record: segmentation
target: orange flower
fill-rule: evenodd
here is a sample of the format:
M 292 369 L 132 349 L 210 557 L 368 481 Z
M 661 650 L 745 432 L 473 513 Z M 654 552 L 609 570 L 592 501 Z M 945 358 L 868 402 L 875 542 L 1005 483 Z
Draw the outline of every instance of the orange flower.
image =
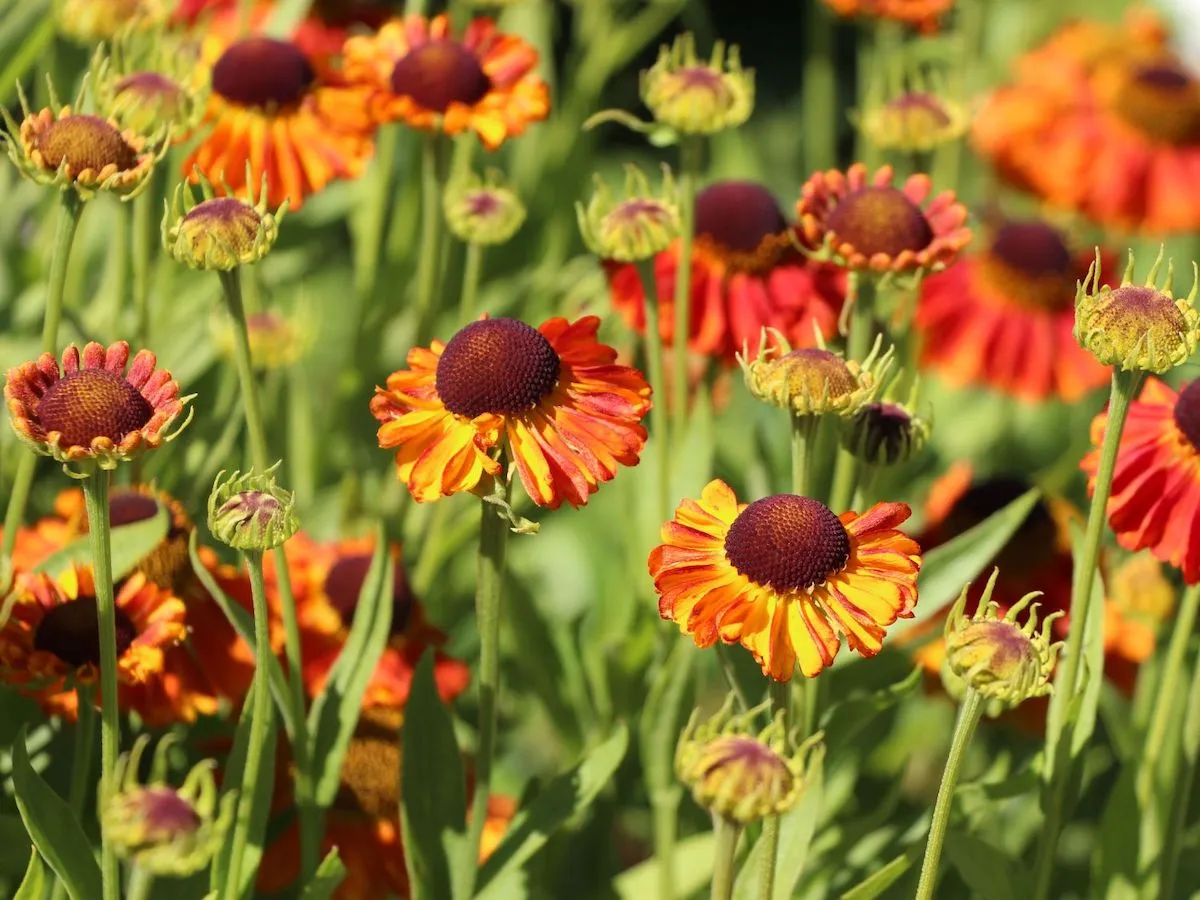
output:
M 936 29 L 938 18 L 950 10 L 955 0 L 824 0 L 830 9 L 841 17 L 866 17 L 889 20 L 904 23 L 926 30 Z
M 1022 399 L 1036 401 L 1052 397 L 1074 402 L 1108 381 L 1111 372 L 1080 346 L 1074 337 L 1076 284 L 1086 277 L 1093 255 L 1072 253 L 1062 232 L 1040 221 L 1011 221 L 996 228 L 987 249 L 925 278 L 915 321 L 923 336 L 921 361 L 953 385 L 982 384 Z M 1110 274 L 1106 283 L 1117 286 L 1115 260 L 1110 256 L 1101 267 Z
M 193 183 L 199 182 L 195 169 L 214 185 L 227 186 L 233 194 L 257 195 L 262 179 L 266 179 L 268 204 L 278 206 L 286 200 L 292 209 L 299 208 L 308 197 L 335 180 L 361 176 L 371 155 L 373 124 L 365 114 L 361 91 L 345 86 L 335 72 L 295 42 L 255 35 L 239 39 L 212 30 L 202 46 L 202 59 L 210 68 L 211 88 L 204 119 L 213 129 L 185 161 L 183 169 Z
M 647 434 L 640 421 L 650 407 L 650 388 L 638 370 L 615 364 L 616 351 L 596 340 L 600 319 L 590 315 L 573 323 L 554 317 L 537 329 L 512 318 L 481 319 L 464 327 L 448 342 L 410 350 L 407 361 L 410 368 L 393 373 L 371 401 L 371 412 L 382 423 L 377 434 L 381 448 L 395 448 L 398 475 L 419 503 L 486 486 L 504 468 L 493 452 L 503 445 L 531 499 L 538 505 L 556 509 L 564 500 L 578 508 L 601 483 L 614 478 L 618 465 L 636 465 Z
M 757 353 L 764 329 L 776 329 L 794 346 L 812 346 L 815 325 L 825 337 L 832 336 L 845 296 L 845 276 L 837 267 L 808 260 L 796 247 L 798 229 L 787 222 L 770 192 L 759 183 L 747 181 L 716 182 L 698 193 L 695 202 L 695 236 L 691 263 L 689 348 L 695 353 L 718 358 L 731 365 L 739 352 Z M 636 266 L 607 262 L 613 306 L 631 327 L 644 334 L 646 326 L 644 293 Z M 667 250 L 657 255 L 654 262 L 659 309 L 659 335 L 668 347 L 674 335 L 674 295 L 680 248 L 678 240 Z
M 1200 582 L 1200 470 L 1200 380 L 1193 381 L 1177 393 L 1160 380 L 1149 377 L 1137 401 L 1132 402 L 1120 441 L 1107 510 L 1109 523 L 1120 546 L 1132 551 L 1148 548 L 1155 557 L 1179 569 L 1188 585 Z M 1090 428 L 1094 448 L 1080 463 L 1089 480 L 1089 493 L 1093 493 L 1107 417 L 1107 412 L 1097 415 Z
M 488 149 L 495 150 L 509 137 L 521 134 L 529 123 L 545 119 L 549 111 L 548 87 L 534 72 L 538 59 L 537 50 L 516 36 L 499 33 L 491 19 L 472 19 L 460 40 L 451 36 L 448 15 L 439 15 L 430 20 L 415 14 L 383 24 L 376 35 L 351 37 L 344 46 L 344 70 L 348 81 L 369 87 L 371 114 L 380 122 L 402 121 L 417 129 L 455 134 L 473 130 Z
M 899 273 L 942 268 L 952 262 L 971 239 L 971 231 L 965 227 L 968 212 L 951 191 L 945 191 L 926 204 L 932 188 L 928 175 L 911 175 L 900 189 L 892 186 L 893 169 L 885 165 L 869 178 L 866 166 L 857 162 L 844 173 L 836 170 L 815 173 L 804 185 L 796 208 L 804 241 L 823 249 L 824 253 L 848 269 Z
M 674 622 L 702 648 L 717 642 L 738 643 L 749 649 L 765 674 L 779 681 L 791 680 L 798 664 L 803 675 L 812 678 L 831 665 L 840 647 L 839 632 L 852 649 L 867 657 L 880 651 L 886 628 L 900 618 L 912 617 L 917 598 L 916 579 L 920 564 L 920 547 L 896 528 L 911 514 L 904 503 L 878 503 L 862 515 L 851 511 L 838 516 L 816 500 L 787 493 L 740 505 L 730 486 L 716 479 L 705 486 L 699 501 L 685 499 L 662 529 L 663 544 L 652 550 L 647 564 L 659 596 L 659 615 Z

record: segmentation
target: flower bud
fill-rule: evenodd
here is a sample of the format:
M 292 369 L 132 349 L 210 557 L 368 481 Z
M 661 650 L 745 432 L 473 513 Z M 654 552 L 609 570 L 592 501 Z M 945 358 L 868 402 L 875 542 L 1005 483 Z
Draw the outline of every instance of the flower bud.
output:
M 869 85 L 862 109 L 851 114 L 851 119 L 866 139 L 877 148 L 916 152 L 928 152 L 961 137 L 969 128 L 971 117 L 966 107 L 950 96 L 943 79 L 928 76 L 919 70 L 907 73 L 895 66 L 885 66 L 888 74 Z
M 769 346 L 764 334 L 757 357 L 750 360 L 740 353 L 737 358 L 743 370 L 747 386 L 755 397 L 799 416 L 834 414 L 841 416 L 852 416 L 873 400 L 881 381 L 892 364 L 893 350 L 880 354 L 881 338 L 877 339 L 869 356 L 861 363 L 845 359 L 821 346 L 791 350 L 783 336 L 776 333 L 777 346 Z
M 761 707 L 739 716 L 732 716 L 732 702 L 728 701 L 713 718 L 698 725 L 698 712 L 694 712 L 680 739 L 676 754 L 676 771 L 679 778 L 691 789 L 696 802 L 714 814 L 741 825 L 785 812 L 795 806 L 807 784 L 810 769 L 824 754 L 823 735 L 818 734 L 798 745 L 784 727 L 781 713 L 764 729 L 754 734 L 754 721 Z
M 623 199 L 618 200 L 606 182 L 597 175 L 595 179 L 596 189 L 586 207 L 577 202 L 576 207 L 581 233 L 588 248 L 599 257 L 628 263 L 650 259 L 667 248 L 679 236 L 681 225 L 677 191 L 669 168 L 664 165 L 661 193 L 655 196 L 644 174 L 635 166 L 628 165 Z
M 843 423 L 842 444 L 850 452 L 867 464 L 886 467 L 905 461 L 922 450 L 931 430 L 931 422 L 916 412 L 918 385 L 915 380 L 906 402 L 900 402 L 885 396 L 882 400 L 868 404 Z
M 474 171 L 452 179 L 446 187 L 443 200 L 444 212 L 450 231 L 463 242 L 487 245 L 500 245 L 510 240 L 526 219 L 526 209 L 515 191 L 503 181 L 502 173 L 490 168 L 482 180 Z
M 178 261 L 192 268 L 226 270 L 257 262 L 269 252 L 278 236 L 278 224 L 286 211 L 286 200 L 273 215 L 266 206 L 267 185 L 264 177 L 258 202 L 254 203 L 231 196 L 214 197 L 211 186 L 206 184 L 202 187 L 204 199 L 197 203 L 190 189 L 181 183 L 177 188 L 172 205 L 161 223 L 164 246 Z
M 1165 252 L 1161 249 L 1145 282 L 1141 285 L 1132 283 L 1134 260 L 1132 252 L 1120 285 L 1116 288 L 1100 284 L 1100 257 L 1099 252 L 1084 281 L 1079 284 L 1076 297 L 1075 338 L 1103 364 L 1116 366 L 1125 371 L 1140 371 L 1161 374 L 1185 362 L 1196 349 L 1200 316 L 1194 308 L 1200 277 L 1195 262 L 1193 286 L 1185 300 L 1173 295 L 1173 261 L 1168 261 L 1166 278 L 1161 289 L 1155 285 Z
M 263 474 L 235 472 L 227 479 L 224 471 L 219 473 L 208 501 L 208 522 L 210 530 L 220 540 L 235 549 L 265 551 L 280 546 L 298 530 L 298 522 L 294 512 L 294 496 L 276 485 L 272 475 L 281 463 L 277 463 Z
M 696 55 L 694 37 L 691 33 L 679 36 L 671 47 L 663 46 L 654 65 L 641 73 L 641 96 L 657 122 L 683 134 L 710 134 L 738 126 L 746 121 L 753 110 L 755 91 L 753 70 L 742 70 L 739 50 L 735 45 L 727 49 L 722 42 L 717 42 L 708 63 L 701 62 Z

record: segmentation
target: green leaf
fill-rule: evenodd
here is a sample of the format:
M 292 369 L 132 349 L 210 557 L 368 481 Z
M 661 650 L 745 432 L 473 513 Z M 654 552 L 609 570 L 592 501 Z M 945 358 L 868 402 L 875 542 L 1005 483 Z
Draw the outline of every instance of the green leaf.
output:
M 1013 876 L 1005 862 L 1006 855 L 1005 851 L 962 830 L 948 829 L 945 840 L 945 850 L 947 858 L 956 869 L 969 889 L 970 896 L 982 900 L 1015 900 L 1024 894 L 1018 887 Z
M 679 638 L 656 674 L 650 688 L 639 724 L 639 741 L 647 785 L 651 792 L 676 787 L 673 771 L 674 749 L 683 725 L 683 699 L 697 653 L 693 643 Z
M 393 609 L 394 564 L 388 551 L 388 544 L 381 525 L 377 530 L 374 555 L 358 597 L 352 624 L 345 643 L 330 671 L 325 686 L 314 702 L 308 720 L 311 748 L 310 759 L 319 762 L 321 769 L 317 774 L 315 798 L 319 807 L 327 807 L 333 802 L 339 785 L 343 760 L 359 716 L 365 691 L 388 641 Z
M 466 797 L 465 780 L 451 716 L 439 697 L 434 672 L 434 652 L 426 651 L 414 673 L 402 731 L 401 824 L 406 863 L 414 897 L 447 898 L 453 896 L 452 870 L 465 840 Z
M 628 731 L 622 723 L 611 737 L 588 753 L 574 768 L 554 778 L 534 800 L 514 817 L 503 840 L 485 863 L 480 873 L 478 900 L 495 900 L 498 895 L 488 891 L 491 883 L 520 868 L 542 848 L 550 837 L 568 820 L 588 808 L 602 789 L 610 783 L 628 748 Z
M 72 900 L 94 900 L 102 894 L 100 872 L 87 837 L 70 806 L 51 789 L 31 765 L 26 746 L 25 728 L 21 728 L 12 749 L 12 779 L 18 810 L 34 846 L 65 886 Z
M 680 841 L 676 846 L 675 858 L 676 870 L 676 888 L 679 897 L 689 897 L 710 883 L 715 845 L 715 833 L 707 830 Z M 615 879 L 614 887 L 620 900 L 642 900 L 654 896 L 658 883 L 658 860 L 652 857 L 624 871 Z
M 112 571 L 114 580 L 118 580 L 130 574 L 140 562 L 156 548 L 167 535 L 170 525 L 170 513 L 164 505 L 158 504 L 158 511 L 153 517 L 111 528 Z M 53 576 L 58 574 L 74 563 L 91 566 L 92 559 L 89 535 L 85 534 L 44 559 L 35 567 L 35 571 L 44 572 Z
M 909 870 L 922 853 L 922 847 L 917 846 L 894 858 L 856 886 L 841 894 L 841 900 L 872 900 L 880 896 Z
M 821 725 L 825 733 L 825 746 L 835 749 L 853 745 L 857 737 L 879 713 L 898 705 L 917 691 L 923 682 L 924 670 L 918 665 L 902 680 L 877 691 L 850 696 L 836 705 L 828 712 Z
M 337 847 L 329 851 L 317 869 L 312 879 L 304 889 L 300 900 L 329 900 L 345 878 L 347 870 L 339 857 Z
M 41 900 L 46 887 L 46 881 L 45 866 L 36 848 L 31 848 L 31 853 L 29 863 L 21 883 L 13 896 L 13 900 Z

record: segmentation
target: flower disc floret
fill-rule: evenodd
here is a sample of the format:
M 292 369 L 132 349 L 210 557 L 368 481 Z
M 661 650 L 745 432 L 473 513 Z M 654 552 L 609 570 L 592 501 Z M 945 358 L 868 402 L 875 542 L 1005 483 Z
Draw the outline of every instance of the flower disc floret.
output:
M 944 96 L 925 90 L 909 90 L 881 103 L 868 106 L 859 116 L 858 127 L 873 145 L 882 149 L 899 149 L 911 152 L 927 152 L 962 136 L 968 128 L 970 118 L 963 106 Z
M 240 105 L 267 108 L 293 106 L 305 96 L 315 81 L 315 71 L 305 54 L 292 42 L 260 36 L 252 36 L 233 43 L 223 53 L 213 66 L 211 74 L 212 90 L 224 99 Z
M 1200 83 L 1179 62 L 1168 59 L 1134 64 L 1126 69 L 1101 70 L 1098 79 L 1100 92 L 1106 93 L 1115 113 L 1135 128 L 1155 141 L 1167 145 L 1182 146 L 1194 143 L 1200 138 Z
M 928 437 L 930 429 L 928 422 L 913 412 L 909 405 L 884 401 L 869 404 L 861 409 L 845 426 L 842 436 L 843 446 L 863 461 L 873 465 L 890 466 L 907 460 L 922 449 Z
M 112 88 L 111 110 L 114 118 L 138 134 L 148 135 L 159 131 L 164 124 L 177 125 L 192 117 L 195 105 L 189 92 L 175 80 L 159 72 L 142 71 L 127 75 L 116 81 Z
M 801 590 L 825 581 L 827 577 L 843 568 L 850 555 L 850 538 L 840 519 L 819 501 L 803 496 L 784 494 L 760 499 L 748 505 L 731 524 L 723 545 L 730 563 L 743 575 L 760 585 L 768 585 L 782 591 Z
M 491 81 L 483 69 L 479 57 L 460 44 L 450 40 L 434 40 L 415 48 L 397 61 L 389 79 L 392 92 L 399 96 L 407 96 L 420 106 L 444 114 L 453 103 L 469 106 L 476 104 L 486 96 L 492 87 Z
M 677 38 L 672 47 L 663 46 L 654 65 L 640 75 L 642 99 L 657 121 L 683 134 L 710 134 L 739 126 L 747 120 L 754 107 L 755 90 L 753 70 L 742 70 L 738 46 L 727 47 L 721 42 L 717 42 L 708 61 L 701 60 L 696 55 L 694 37 L 690 33 Z
M 234 472 L 227 478 L 224 471 L 218 474 L 208 501 L 208 524 L 215 537 L 232 547 L 242 550 L 265 551 L 280 546 L 296 533 L 299 527 L 294 510 L 294 496 L 276 485 L 273 474 L 278 467 L 277 463 L 263 474 Z
M 536 329 L 516 319 L 498 318 L 478 321 L 463 328 L 448 342 L 437 365 L 436 388 L 447 409 L 456 414 L 472 419 L 483 414 L 513 414 L 532 408 L 555 387 L 563 362 L 545 337 Z

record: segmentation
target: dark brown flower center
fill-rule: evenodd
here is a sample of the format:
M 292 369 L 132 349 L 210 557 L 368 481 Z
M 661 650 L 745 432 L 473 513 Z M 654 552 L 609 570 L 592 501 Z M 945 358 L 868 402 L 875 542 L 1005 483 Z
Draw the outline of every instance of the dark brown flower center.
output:
M 386 708 L 374 708 L 363 711 L 347 750 L 342 766 L 339 790 L 333 806 L 338 809 L 374 818 L 381 818 L 396 821 L 398 813 L 400 778 L 400 756 L 399 729 L 402 719 L 401 712 Z
M 174 837 L 193 833 L 201 826 L 201 819 L 192 805 L 175 791 L 165 786 L 156 786 L 142 789 L 139 796 L 142 820 L 149 833 L 149 840 L 156 842 L 167 841 Z
M 81 369 L 66 375 L 50 386 L 41 399 L 37 411 L 38 421 L 46 432 L 61 432 L 63 445 L 89 447 L 94 439 L 102 437 L 118 442 L 128 434 L 147 425 L 153 414 L 153 408 L 137 389 L 122 376 L 104 369 Z
M 445 408 L 469 419 L 485 413 L 512 414 L 532 408 L 555 387 L 561 370 L 561 359 L 545 337 L 535 328 L 512 318 L 496 318 L 473 322 L 459 331 L 445 347 L 436 369 L 436 388 Z
M 352 624 L 357 608 L 360 592 L 366 580 L 372 556 L 364 553 L 343 555 L 331 566 L 324 583 L 324 591 L 330 603 L 337 611 L 344 625 L 348 627 Z M 390 634 L 394 636 L 404 632 L 413 611 L 415 599 L 403 568 L 397 565 L 395 572 L 392 601 L 393 605 Z
M 112 494 L 109 501 L 110 521 L 113 527 L 130 524 L 151 519 L 157 515 L 159 510 L 159 504 L 152 498 L 135 490 L 125 489 L 117 489 Z
M 138 161 L 136 151 L 125 139 L 119 130 L 106 120 L 97 116 L 80 114 L 70 114 L 50 124 L 35 140 L 34 145 L 41 155 L 46 168 L 56 170 L 65 162 L 69 164 L 73 172 L 78 173 L 88 169 L 98 172 L 111 164 L 120 172 L 134 169 Z
M 96 598 L 89 596 L 82 596 L 74 600 L 59 604 L 48 611 L 38 625 L 34 635 L 34 649 L 51 653 L 71 667 L 78 668 L 88 664 L 100 665 L 100 642 Z M 124 611 L 116 608 L 116 641 L 118 658 L 128 649 L 137 635 L 137 630 L 132 621 Z
M 892 187 L 870 186 L 852 192 L 841 199 L 828 215 L 827 228 L 836 238 L 838 243 L 846 243 L 868 257 L 878 254 L 894 257 L 904 251 L 918 252 L 929 246 L 934 236 L 933 230 L 921 209 L 901 191 Z
M 724 545 L 727 558 L 740 573 L 759 585 L 770 586 L 781 591 L 803 589 L 822 582 L 842 568 L 849 558 L 851 550 L 849 535 L 837 516 L 819 501 L 791 493 L 766 497 L 751 503 L 738 516 L 730 527 Z
M 471 51 L 457 42 L 446 40 L 436 40 L 415 48 L 397 61 L 391 75 L 390 83 L 393 94 L 410 97 L 418 106 L 443 114 L 453 102 L 470 106 L 483 99 L 491 89 L 491 81 L 482 68 L 478 57 Z
M 1074 307 L 1076 279 L 1080 274 L 1062 232 L 1038 220 L 1006 223 L 996 233 L 988 250 L 978 257 L 978 272 L 985 290 L 989 290 L 1015 305 L 1028 309 L 1056 311 Z
M 1176 425 L 1196 450 L 1200 453 L 1200 379 L 1192 381 L 1181 390 L 1174 407 L 1173 414 Z
M 1113 99 L 1114 109 L 1120 117 L 1154 141 L 1175 145 L 1190 143 L 1200 139 L 1200 85 L 1193 76 L 1175 62 L 1170 60 L 1136 67 L 1121 81 Z
M 946 538 L 954 537 L 981 523 L 1010 504 L 1031 489 L 1032 485 L 1024 479 L 1010 476 L 997 476 L 973 484 L 953 505 L 945 520 Z M 1046 503 L 1039 498 L 1013 537 L 995 560 L 1002 572 L 1027 573 L 1048 560 L 1055 552 L 1058 539 L 1058 527 Z
M 787 231 L 788 224 L 772 194 L 763 185 L 749 181 L 726 181 L 716 183 L 700 191 L 695 197 L 695 235 L 709 239 L 724 249 L 740 253 L 753 253 L 766 238 Z
M 212 90 L 230 102 L 244 106 L 265 108 L 284 107 L 296 104 L 303 98 L 315 81 L 314 69 L 302 51 L 291 42 L 257 36 L 241 40 L 228 47 L 213 67 L 211 78 Z

